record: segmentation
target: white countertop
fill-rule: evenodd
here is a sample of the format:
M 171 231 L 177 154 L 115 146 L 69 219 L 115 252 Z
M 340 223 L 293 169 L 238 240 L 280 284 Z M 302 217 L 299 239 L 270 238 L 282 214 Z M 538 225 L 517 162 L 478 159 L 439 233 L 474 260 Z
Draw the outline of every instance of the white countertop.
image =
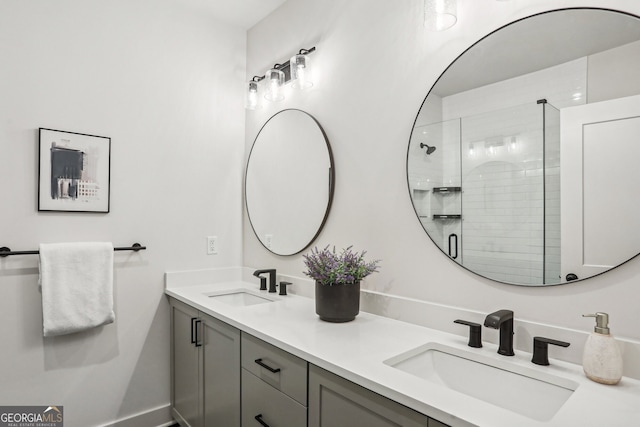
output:
M 258 284 L 236 281 L 192 286 L 167 287 L 166 294 L 190 305 L 203 312 L 364 387 L 453 427 L 466 426 L 490 427 L 595 426 L 624 427 L 640 425 L 640 381 L 624 377 L 617 386 L 607 386 L 592 382 L 584 376 L 581 366 L 550 359 L 551 366 L 539 366 L 531 363 L 531 354 L 522 352 L 508 358 L 509 363 L 574 381 L 578 384 L 577 389 L 549 422 L 537 421 L 406 373 L 383 363 L 387 359 L 430 342 L 435 342 L 504 362 L 505 356 L 497 355 L 497 346 L 483 342 L 484 347 L 479 349 L 467 347 L 467 339 L 459 336 L 362 312 L 350 323 L 330 323 L 322 321 L 315 315 L 315 300 L 295 295 L 281 296 L 263 291 L 259 294 L 279 301 L 249 306 L 232 306 L 211 298 L 207 294 L 245 288 L 255 292 L 258 288 Z M 505 394 L 519 391 L 505 389 Z

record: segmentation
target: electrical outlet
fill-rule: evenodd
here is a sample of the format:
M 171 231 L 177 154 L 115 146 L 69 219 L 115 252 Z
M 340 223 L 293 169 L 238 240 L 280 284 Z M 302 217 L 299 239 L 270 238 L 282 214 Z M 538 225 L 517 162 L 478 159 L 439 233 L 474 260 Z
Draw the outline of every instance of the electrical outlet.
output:
M 208 255 L 217 254 L 218 252 L 217 236 L 208 236 L 207 239 L 207 253 Z
M 274 237 L 270 234 L 266 234 L 265 237 L 265 244 L 266 248 L 271 249 L 272 241 L 272 237 Z

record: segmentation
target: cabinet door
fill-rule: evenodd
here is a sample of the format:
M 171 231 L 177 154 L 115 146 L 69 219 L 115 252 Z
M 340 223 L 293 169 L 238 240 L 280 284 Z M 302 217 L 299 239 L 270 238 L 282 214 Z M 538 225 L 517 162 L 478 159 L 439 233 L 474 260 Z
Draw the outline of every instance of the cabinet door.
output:
M 201 314 L 202 323 L 201 352 L 203 372 L 202 371 L 203 387 L 202 386 L 204 426 L 209 427 L 240 427 L 240 330 L 209 316 Z
M 195 345 L 195 331 L 198 313 L 194 308 L 170 298 L 171 322 L 171 399 L 173 416 L 183 425 L 193 427 L 201 427 L 199 395 L 199 350 Z
M 427 427 L 429 420 L 426 416 L 381 396 L 373 392 L 315 366 L 310 364 L 309 369 L 309 427 L 351 427 L 356 426 L 379 427 Z

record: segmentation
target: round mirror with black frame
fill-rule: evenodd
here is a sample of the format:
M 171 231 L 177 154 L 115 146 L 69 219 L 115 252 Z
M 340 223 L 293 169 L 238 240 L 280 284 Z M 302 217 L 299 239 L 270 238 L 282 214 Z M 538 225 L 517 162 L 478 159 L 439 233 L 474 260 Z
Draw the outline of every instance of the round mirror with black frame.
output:
M 640 144 L 634 143 L 640 133 L 640 18 L 627 13 L 601 8 L 569 8 L 540 13 L 503 26 L 472 45 L 445 70 L 428 93 L 418 113 L 412 129 L 407 156 L 407 182 L 415 211 L 428 236 L 450 259 L 474 273 L 504 283 L 529 286 L 556 285 L 601 274 L 636 256 L 640 250 L 640 218 L 634 184 L 640 181 L 640 169 L 634 164 L 640 156 Z
M 262 127 L 255 139 L 247 163 L 245 181 L 245 203 L 249 219 L 254 233 L 263 246 L 273 253 L 279 255 L 293 255 L 306 249 L 315 239 L 322 229 L 330 211 L 334 190 L 334 165 L 332 151 L 327 137 L 322 127 L 314 117 L 303 111 L 295 109 L 287 109 L 274 114 Z

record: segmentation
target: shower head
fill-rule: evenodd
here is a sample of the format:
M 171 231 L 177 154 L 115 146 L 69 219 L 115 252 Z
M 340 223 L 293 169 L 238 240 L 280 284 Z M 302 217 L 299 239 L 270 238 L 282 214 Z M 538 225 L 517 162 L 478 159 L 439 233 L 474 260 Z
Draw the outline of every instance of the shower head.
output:
M 420 148 L 427 148 L 426 153 L 428 155 L 432 154 L 436 149 L 436 147 L 434 146 L 430 146 L 426 144 L 422 143 L 420 143 Z

